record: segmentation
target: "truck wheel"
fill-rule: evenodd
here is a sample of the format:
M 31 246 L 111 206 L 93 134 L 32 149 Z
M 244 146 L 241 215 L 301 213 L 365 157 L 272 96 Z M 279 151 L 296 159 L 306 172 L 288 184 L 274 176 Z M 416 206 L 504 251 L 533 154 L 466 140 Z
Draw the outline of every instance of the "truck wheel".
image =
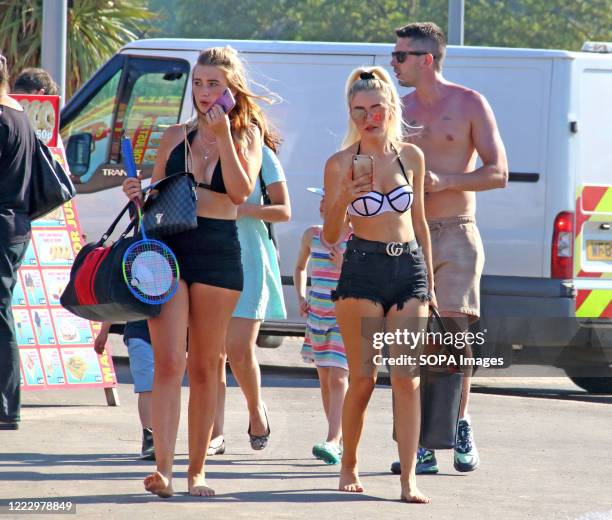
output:
M 612 393 L 612 377 L 578 377 L 569 375 L 570 379 L 578 386 L 590 393 L 595 394 L 605 394 Z
M 270 349 L 277 348 L 281 345 L 283 340 L 283 336 L 275 336 L 263 334 L 259 334 L 256 341 L 257 346 L 261 348 L 265 348 Z

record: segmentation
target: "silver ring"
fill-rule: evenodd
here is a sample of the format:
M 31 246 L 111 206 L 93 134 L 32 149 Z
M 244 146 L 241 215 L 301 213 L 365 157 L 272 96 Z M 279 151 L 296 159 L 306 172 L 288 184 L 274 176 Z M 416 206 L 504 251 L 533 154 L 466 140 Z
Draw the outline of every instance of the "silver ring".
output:
M 393 256 L 395 257 L 399 256 L 403 253 L 403 249 L 404 249 L 402 244 L 398 242 L 389 242 L 386 246 L 386 252 L 389 256 Z

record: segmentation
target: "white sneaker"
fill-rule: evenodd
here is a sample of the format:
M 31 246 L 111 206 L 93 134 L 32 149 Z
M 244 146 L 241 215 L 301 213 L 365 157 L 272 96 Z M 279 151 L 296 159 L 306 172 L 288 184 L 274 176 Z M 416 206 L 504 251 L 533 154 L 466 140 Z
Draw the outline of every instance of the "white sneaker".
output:
M 220 455 L 224 454 L 226 449 L 224 437 L 221 435 L 211 439 L 209 446 L 207 450 L 207 455 L 209 456 L 216 455 Z

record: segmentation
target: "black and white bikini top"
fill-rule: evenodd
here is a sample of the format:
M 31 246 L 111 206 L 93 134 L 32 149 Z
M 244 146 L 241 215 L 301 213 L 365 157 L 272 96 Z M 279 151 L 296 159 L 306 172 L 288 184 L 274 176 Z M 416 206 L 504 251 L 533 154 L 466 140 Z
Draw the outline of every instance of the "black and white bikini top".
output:
M 413 189 L 408 180 L 406 172 L 396 148 L 392 144 L 392 149 L 396 153 L 399 164 L 407 183 L 397 187 L 385 194 L 378 191 L 373 191 L 352 201 L 348 208 L 348 214 L 366 217 L 373 217 L 385 212 L 394 211 L 400 213 L 406 212 L 411 207 L 413 200 Z M 360 143 L 357 150 L 357 155 L 359 155 L 360 149 Z

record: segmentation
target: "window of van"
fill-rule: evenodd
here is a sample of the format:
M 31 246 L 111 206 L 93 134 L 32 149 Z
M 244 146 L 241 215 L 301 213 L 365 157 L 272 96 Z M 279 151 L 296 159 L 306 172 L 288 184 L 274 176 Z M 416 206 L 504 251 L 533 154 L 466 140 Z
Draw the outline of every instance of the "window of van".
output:
M 190 68 L 189 63 L 184 60 L 140 57 L 119 55 L 120 61 L 115 60 L 116 71 L 112 74 L 102 68 L 83 89 L 91 88 L 94 92 L 80 92 L 76 95 L 83 99 L 81 106 L 70 105 L 69 121 L 63 122 L 62 136 L 66 145 L 69 165 L 78 192 L 89 193 L 120 185 L 125 177 L 120 149 L 120 138 L 124 131 L 132 141 L 137 167 L 145 177 L 150 175 L 156 158 L 161 136 L 167 127 L 178 122 Z M 101 81 L 96 81 L 96 76 L 100 77 Z
M 156 158 L 162 134 L 169 126 L 178 122 L 189 69 L 188 64 L 172 61 L 162 61 L 146 59 L 130 60 L 130 69 L 128 74 L 127 85 L 129 96 L 125 105 L 121 104 L 117 117 L 116 127 L 125 130 L 128 137 L 132 140 L 135 162 L 144 168 L 152 168 Z
M 107 161 L 111 134 L 112 121 L 117 98 L 117 93 L 122 69 L 118 69 L 112 76 L 99 90 L 68 127 L 62 131 L 62 138 L 67 144 L 72 134 L 86 134 L 90 136 L 90 146 L 89 167 L 84 166 L 71 168 L 73 180 L 77 183 L 87 183 L 92 177 L 100 165 Z

